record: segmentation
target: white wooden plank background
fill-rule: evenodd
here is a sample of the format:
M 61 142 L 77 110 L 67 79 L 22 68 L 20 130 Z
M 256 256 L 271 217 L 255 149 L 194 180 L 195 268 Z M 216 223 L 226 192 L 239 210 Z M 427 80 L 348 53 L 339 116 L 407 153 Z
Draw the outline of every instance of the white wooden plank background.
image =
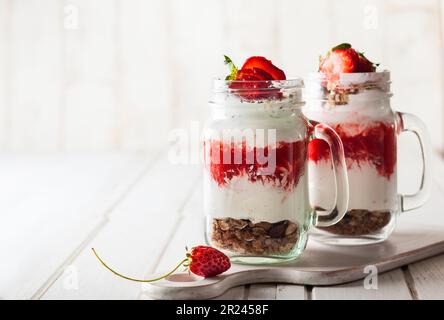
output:
M 10 41 L 9 40 L 10 52 L 9 57 L 13 65 L 9 66 L 10 91 L 9 108 L 10 133 L 8 143 L 11 151 L 39 151 L 54 150 L 58 148 L 61 135 L 60 108 L 62 93 L 61 87 L 62 79 L 62 55 L 60 51 L 62 42 L 61 23 L 61 2 L 56 0 L 46 0 L 47 5 L 43 6 L 41 1 L 35 0 L 10 1 L 9 19 Z
M 315 300 L 329 300 L 333 299 L 342 300 L 353 300 L 357 299 L 370 300 L 408 300 L 412 299 L 410 292 L 401 269 L 397 269 L 380 275 L 378 277 L 378 286 L 373 289 L 364 287 L 364 281 L 359 281 L 342 285 L 330 287 L 317 287 L 313 288 L 312 297 Z
M 325 0 L 301 1 L 279 0 L 275 1 L 193 0 L 186 3 L 182 1 L 100 0 L 0 0 L 0 65 L 2 72 L 0 79 L 0 144 L 7 151 L 89 151 L 143 150 L 164 146 L 169 130 L 178 127 L 188 128 L 191 120 L 203 122 L 208 114 L 206 106 L 211 79 L 226 72 L 222 59 L 223 54 L 231 55 L 239 65 L 248 55 L 259 54 L 268 56 L 292 76 L 300 76 L 316 69 L 319 55 L 338 42 L 349 41 L 393 72 L 393 104 L 396 108 L 418 114 L 429 126 L 434 147 L 443 149 L 444 66 L 443 7 L 440 0 L 341 0 L 333 2 Z M 75 17 L 78 21 L 73 29 L 69 24 Z
M 117 145 L 116 137 L 118 122 L 118 110 L 117 106 L 119 90 L 118 82 L 120 78 L 116 70 L 117 58 L 116 54 L 117 12 L 115 1 L 101 0 L 71 0 L 67 3 L 68 8 L 75 8 L 75 12 L 78 12 L 78 28 L 64 28 L 61 33 L 65 36 L 62 46 L 64 74 L 63 101 L 61 119 L 63 126 L 61 150 L 73 151 L 81 149 L 88 151 L 96 151 L 109 150 Z
M 3 221 L 0 232 L 6 241 L 0 242 L 3 263 L 0 267 L 0 298 L 66 299 L 95 298 L 146 298 L 141 285 L 120 279 L 106 271 L 93 257 L 90 249 L 93 245 L 109 263 L 127 274 L 142 277 L 149 273 L 167 270 L 183 257 L 185 244 L 190 247 L 204 242 L 204 220 L 201 214 L 201 200 L 202 194 L 199 165 L 170 165 L 164 153 L 154 157 L 142 155 L 128 155 L 76 156 L 72 155 L 34 156 L 2 156 L 0 163 L 0 191 L 6 200 L 2 201 Z M 380 275 L 378 279 L 378 290 L 365 290 L 362 281 L 339 286 L 307 288 L 283 284 L 258 284 L 230 289 L 220 298 L 233 299 L 257 299 L 262 298 L 285 299 L 327 299 L 331 298 L 350 299 L 423 299 L 442 297 L 444 260 L 439 256 L 431 259 L 413 264 L 403 270 L 399 269 Z M 422 221 L 434 219 L 436 223 L 444 226 L 441 211 L 437 206 L 444 194 L 436 180 L 432 198 L 423 208 L 411 214 L 404 214 L 399 221 Z M 437 162 L 435 172 L 444 172 L 444 162 Z
M 333 2 L 324 0 L 298 2 L 287 0 L 268 1 L 194 0 L 186 4 L 178 0 L 163 1 L 121 0 L 0 0 L 0 152 L 1 225 L 0 260 L 8 262 L 0 264 L 0 298 L 28 298 L 41 299 L 68 298 L 145 298 L 141 285 L 125 282 L 104 271 L 91 255 L 90 247 L 94 245 L 106 260 L 123 272 L 139 277 L 167 269 L 183 255 L 183 246 L 202 243 L 200 166 L 175 166 L 166 162 L 166 153 L 156 154 L 156 150 L 166 147 L 169 130 L 179 127 L 189 129 L 191 121 L 203 122 L 208 115 L 206 104 L 211 78 L 226 73 L 221 54 L 229 54 L 239 63 L 249 55 L 259 54 L 268 56 L 292 76 L 316 70 L 318 55 L 337 42 L 350 41 L 393 72 L 394 108 L 418 114 L 430 128 L 434 149 L 443 149 L 444 69 L 443 3 L 439 0 L 342 0 Z M 332 287 L 309 287 L 280 284 L 259 284 L 234 288 L 218 298 L 233 299 L 320 299 L 337 298 L 384 299 L 443 299 L 444 263 L 442 255 L 379 276 L 379 290 L 365 290 L 361 282 Z M 399 162 L 401 192 L 413 192 L 419 184 L 419 154 L 412 138 L 405 135 L 401 140 L 409 142 Z M 414 221 L 432 220 L 444 225 L 444 216 L 433 199 L 414 214 L 405 214 L 402 219 Z M 437 155 L 434 159 L 434 198 L 444 196 L 444 167 Z M 78 26 L 72 29 L 66 25 L 67 14 L 77 12 Z M 64 151 L 69 154 L 52 154 L 47 152 Z M 137 155 L 131 151 L 149 151 Z
M 113 25 L 116 30 L 114 48 L 116 55 L 115 76 L 117 96 L 118 114 L 118 127 L 115 135 L 118 148 L 125 150 L 141 150 L 161 145 L 165 145 L 174 113 L 172 113 L 174 97 L 172 93 L 173 83 L 173 75 L 171 67 L 170 28 L 167 16 L 169 11 L 165 1 L 152 1 L 135 0 L 117 2 L 119 8 L 115 13 L 119 15 Z
M 10 101 L 9 99 L 11 90 L 10 87 L 10 71 L 9 67 L 12 63 L 11 59 L 10 40 L 10 21 L 11 16 L 10 13 L 11 7 L 9 2 L 4 1 L 0 1 L 0 68 L 2 71 L 0 74 L 0 143 L 0 149 L 2 152 L 6 148 L 9 138 L 9 119 Z
M 114 208 L 107 216 L 107 222 L 85 246 L 71 264 L 78 272 L 79 285 L 77 291 L 66 287 L 64 277 L 59 277 L 42 298 L 48 299 L 64 297 L 69 298 L 82 298 L 86 299 L 105 298 L 113 299 L 118 298 L 137 298 L 141 289 L 140 284 L 126 281 L 106 273 L 96 274 L 89 271 L 94 270 L 99 271 L 102 267 L 92 254 L 91 247 L 95 247 L 104 258 L 123 272 L 142 278 L 146 271 L 153 271 L 157 263 L 159 254 L 164 250 L 173 235 L 184 204 L 189 196 L 199 177 L 200 167 L 184 170 L 183 166 L 169 164 L 164 155 L 150 169 L 140 180 L 129 195 Z M 100 283 L 100 290 L 90 290 L 91 285 Z M 175 180 L 172 184 L 172 176 Z
M 0 168 L 2 176 L 1 189 L 4 199 L 1 203 L 2 220 L 1 229 L 2 240 L 0 244 L 1 250 L 1 275 L 0 298 L 30 298 L 44 287 L 46 283 L 74 252 L 93 230 L 104 222 L 104 215 L 127 190 L 145 166 L 146 158 L 126 156 L 105 156 L 37 156 L 20 157 L 16 156 L 2 157 Z
M 436 257 L 410 265 L 408 269 L 410 273 L 414 284 L 415 292 L 418 299 L 444 299 L 444 292 L 443 288 L 444 284 L 444 256 L 442 255 Z
M 202 197 L 200 167 L 196 165 L 173 165 L 168 162 L 166 152 L 156 155 L 128 154 L 78 155 L 4 156 L 0 158 L 0 191 L 3 195 L 0 210 L 2 214 L 0 254 L 0 298 L 70 299 L 117 298 L 128 299 L 145 298 L 142 285 L 121 280 L 105 270 L 92 255 L 90 249 L 93 245 L 109 263 L 122 272 L 139 277 L 169 269 L 183 257 L 185 244 L 190 247 L 204 242 L 204 222 L 201 205 Z M 307 288 L 283 284 L 259 284 L 235 288 L 226 292 L 221 298 L 234 299 L 326 299 L 334 297 L 344 299 L 425 299 L 442 297 L 444 260 L 439 256 L 380 275 L 378 279 L 378 290 L 366 290 L 361 281 L 340 286 Z M 404 221 L 431 221 L 444 226 L 442 211 L 437 206 L 444 194 L 442 188 L 435 179 L 432 198 L 422 209 L 399 217 Z M 436 163 L 436 175 L 444 172 L 443 161 Z

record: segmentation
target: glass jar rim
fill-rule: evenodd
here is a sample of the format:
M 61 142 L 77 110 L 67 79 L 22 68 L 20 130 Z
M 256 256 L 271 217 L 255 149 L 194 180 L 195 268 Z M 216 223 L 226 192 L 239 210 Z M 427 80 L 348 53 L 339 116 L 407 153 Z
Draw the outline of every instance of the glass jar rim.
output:
M 390 89 L 391 86 L 390 73 L 387 69 L 382 71 L 362 73 L 341 73 L 336 76 L 331 76 L 318 72 L 309 73 L 304 79 L 305 86 L 304 89 L 304 99 L 307 101 L 319 101 L 328 102 L 329 105 L 338 105 L 347 104 L 352 97 L 355 105 L 361 102 L 372 101 L 384 101 L 389 100 L 392 96 Z
M 337 75 L 339 75 L 338 82 L 342 84 L 358 84 L 368 82 L 376 82 L 385 83 L 390 82 L 390 71 L 386 70 L 372 72 L 350 73 L 341 73 Z M 304 82 L 321 81 L 325 81 L 330 79 L 326 74 L 319 72 L 312 72 L 307 74 L 304 78 Z
M 249 81 L 241 80 L 227 80 L 218 78 L 214 78 L 213 81 L 212 91 L 215 93 L 232 92 L 245 92 L 254 90 L 255 91 L 263 91 L 280 89 L 285 90 L 303 88 L 304 84 L 303 79 L 298 77 L 282 80 L 247 80 Z

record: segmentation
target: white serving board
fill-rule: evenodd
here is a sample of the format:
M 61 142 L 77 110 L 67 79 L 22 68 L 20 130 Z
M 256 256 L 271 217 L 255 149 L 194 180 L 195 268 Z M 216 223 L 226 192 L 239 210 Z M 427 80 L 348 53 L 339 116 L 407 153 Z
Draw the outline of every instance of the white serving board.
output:
M 309 241 L 307 248 L 300 259 L 279 265 L 257 266 L 233 264 L 229 271 L 217 277 L 205 279 L 184 273 L 178 273 L 162 281 L 142 285 L 143 295 L 153 299 L 204 299 L 216 297 L 233 287 L 246 284 L 271 282 L 321 286 L 322 285 L 335 285 L 362 279 L 369 274 L 364 272 L 364 268 L 369 265 L 374 265 L 380 273 L 444 252 L 444 230 L 443 226 L 418 225 L 412 223 L 400 225 L 387 241 L 375 245 L 346 247 L 342 246 L 331 246 L 323 245 L 314 241 Z

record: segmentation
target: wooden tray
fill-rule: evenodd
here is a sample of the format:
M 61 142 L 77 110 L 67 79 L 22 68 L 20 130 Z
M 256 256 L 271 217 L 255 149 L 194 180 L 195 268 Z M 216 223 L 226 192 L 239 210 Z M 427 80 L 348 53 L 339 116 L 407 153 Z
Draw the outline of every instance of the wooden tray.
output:
M 215 297 L 236 286 L 248 284 L 272 282 L 319 286 L 340 284 L 365 278 L 369 273 L 364 271 L 366 266 L 374 265 L 380 273 L 444 252 L 444 227 L 410 224 L 399 225 L 392 236 L 385 242 L 373 245 L 348 247 L 323 245 L 314 241 L 310 241 L 305 252 L 299 260 L 271 266 L 251 266 L 234 264 L 229 271 L 217 277 L 205 279 L 184 273 L 177 273 L 164 280 L 150 284 L 143 284 L 143 294 L 155 299 L 205 299 Z

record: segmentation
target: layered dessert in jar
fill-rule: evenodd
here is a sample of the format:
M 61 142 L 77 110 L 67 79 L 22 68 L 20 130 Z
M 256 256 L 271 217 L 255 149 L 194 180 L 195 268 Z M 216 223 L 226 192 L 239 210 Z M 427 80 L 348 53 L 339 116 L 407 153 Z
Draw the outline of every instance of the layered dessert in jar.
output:
M 207 219 L 207 241 L 213 246 L 235 256 L 273 256 L 294 258 L 302 251 L 306 243 L 308 227 L 311 223 L 312 211 L 309 201 L 306 167 L 308 136 L 307 123 L 300 110 L 302 103 L 301 96 L 302 80 L 286 80 L 285 73 L 263 57 L 253 57 L 248 59 L 239 71 L 229 59 L 227 61 L 232 71 L 226 80 L 215 80 L 210 102 L 211 118 L 205 129 L 204 148 L 204 208 Z
M 320 228 L 321 232 L 316 233 L 328 239 L 328 234 L 339 235 L 352 240 L 343 244 L 354 244 L 353 239 L 370 240 L 384 240 L 394 227 L 398 206 L 396 166 L 397 158 L 397 135 L 401 129 L 401 123 L 390 107 L 390 75 L 388 71 L 376 72 L 376 65 L 369 61 L 363 54 L 356 51 L 348 44 L 342 44 L 329 51 L 325 57 L 321 58 L 319 72 L 309 75 L 305 82 L 305 93 L 306 105 L 303 110 L 306 117 L 313 123 L 325 123 L 332 127 L 341 138 L 346 159 L 350 192 L 348 210 L 344 218 L 338 223 L 332 226 Z M 308 154 L 309 158 L 310 190 L 311 202 L 322 211 L 330 208 L 334 200 L 331 192 L 333 177 L 330 172 L 332 164 L 328 146 L 322 140 L 314 140 L 310 143 Z M 336 239 L 331 237 L 332 243 Z

